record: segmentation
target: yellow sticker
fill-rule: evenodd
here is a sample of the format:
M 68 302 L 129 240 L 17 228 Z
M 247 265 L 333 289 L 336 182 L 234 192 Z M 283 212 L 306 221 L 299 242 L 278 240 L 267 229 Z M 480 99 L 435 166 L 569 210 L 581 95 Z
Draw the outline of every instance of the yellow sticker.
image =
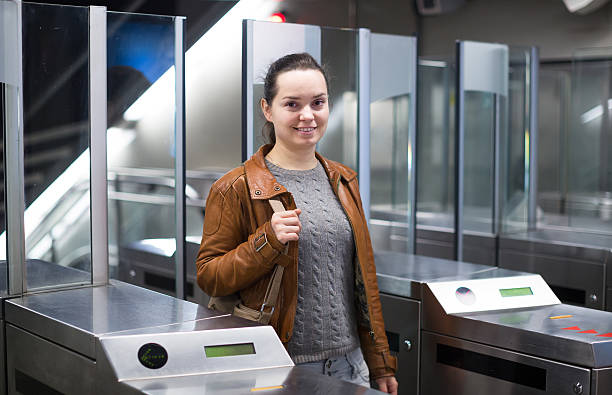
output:
M 252 387 L 251 392 L 261 391 L 277 389 L 281 389 L 285 387 L 283 385 L 279 385 L 277 386 L 263 387 L 253 388 Z
M 573 317 L 573 315 L 559 315 L 561 316 L 557 316 L 549 317 L 549 318 L 554 320 L 558 319 L 569 318 Z

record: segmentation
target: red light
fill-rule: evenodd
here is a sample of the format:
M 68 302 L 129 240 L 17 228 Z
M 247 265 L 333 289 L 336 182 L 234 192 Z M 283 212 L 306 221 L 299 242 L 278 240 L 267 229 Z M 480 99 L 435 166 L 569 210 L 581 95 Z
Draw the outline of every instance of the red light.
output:
M 279 23 L 283 23 L 286 22 L 286 18 L 284 14 L 279 12 L 272 14 L 268 19 L 268 21 Z

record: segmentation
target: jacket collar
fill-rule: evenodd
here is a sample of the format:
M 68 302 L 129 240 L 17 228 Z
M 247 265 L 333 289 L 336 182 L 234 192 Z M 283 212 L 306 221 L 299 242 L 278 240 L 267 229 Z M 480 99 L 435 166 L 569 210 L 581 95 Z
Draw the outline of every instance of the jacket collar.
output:
M 264 157 L 273 148 L 272 144 L 263 145 L 248 161 L 244 162 L 246 177 L 252 199 L 269 199 L 281 194 L 287 192 L 286 188 L 279 183 L 266 166 Z M 322 165 L 329 179 L 334 191 L 337 192 L 337 185 L 342 177 L 345 181 L 349 181 L 355 178 L 357 173 L 349 168 L 338 163 L 327 159 L 316 152 L 316 157 Z

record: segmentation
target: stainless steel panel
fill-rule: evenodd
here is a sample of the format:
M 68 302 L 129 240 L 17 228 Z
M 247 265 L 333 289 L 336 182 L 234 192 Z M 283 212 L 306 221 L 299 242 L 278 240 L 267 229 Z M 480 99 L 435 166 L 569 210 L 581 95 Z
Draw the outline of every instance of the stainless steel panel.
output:
M 89 55 L 90 125 L 90 146 L 91 176 L 90 180 L 91 194 L 91 220 L 90 224 L 91 238 L 91 282 L 96 285 L 107 284 L 109 279 L 108 250 L 108 219 L 107 154 L 107 51 L 107 32 L 106 7 L 92 6 L 90 10 L 89 21 L 89 32 L 90 48 Z
M 380 297 L 385 325 L 386 330 L 391 349 L 398 359 L 398 369 L 395 374 L 399 384 L 398 395 L 418 394 L 419 384 L 420 339 L 420 307 L 421 303 L 415 300 L 407 299 L 381 293 Z
M 0 394 L 6 394 L 7 384 L 6 365 L 5 332 L 5 321 L 0 319 Z
M 585 292 L 584 306 L 599 309 L 604 308 L 604 299 L 606 286 L 605 281 L 605 267 L 603 263 L 575 259 L 569 254 L 564 257 L 549 255 L 541 255 L 533 253 L 526 253 L 514 250 L 500 249 L 500 267 L 515 270 L 520 270 L 540 274 L 551 285 L 581 290 Z
M 539 395 L 543 394 L 562 395 L 589 395 L 590 370 L 480 344 L 425 332 L 422 338 L 422 354 L 421 395 L 427 395 L 452 393 L 459 395 L 487 394 L 508 395 Z M 455 366 L 443 362 L 447 362 L 439 345 L 449 346 L 460 351 L 456 355 Z M 475 356 L 478 361 L 483 362 L 489 361 L 494 362 L 487 366 L 478 366 L 480 373 L 470 370 L 469 356 Z M 517 367 L 516 371 L 505 371 L 501 378 L 496 377 L 496 367 L 493 363 L 503 366 Z M 539 380 L 529 380 L 526 376 L 536 376 Z M 582 387 L 582 392 L 575 391 L 573 387 Z M 513 380 L 524 383 L 519 384 Z M 540 386 L 535 385 L 537 381 Z
M 549 254 L 565 254 L 569 253 L 577 259 L 583 259 L 601 261 L 605 260 L 607 252 L 612 250 L 612 235 L 594 233 L 580 232 L 569 230 L 543 229 L 539 229 L 531 231 L 518 233 L 504 236 L 500 238 L 500 248 L 527 250 L 531 252 Z
M 455 240 L 454 231 L 449 228 L 419 225 L 416 232 L 417 238 L 417 254 L 445 259 L 454 259 L 454 250 Z M 463 231 L 463 257 L 461 261 L 496 266 L 496 238 L 491 234 Z
M 449 280 L 463 278 L 472 278 L 480 273 L 489 273 L 499 269 L 486 265 L 482 265 L 414 255 L 381 251 L 376 251 L 375 255 L 378 283 L 381 292 L 417 299 L 421 299 L 421 289 L 424 283 L 434 281 Z
M 592 370 L 591 375 L 591 394 L 596 395 L 604 395 L 612 393 L 612 367 L 607 369 L 596 369 Z
M 279 367 L 290 367 L 295 366 L 271 325 L 253 327 L 225 328 L 221 330 L 193 331 L 178 333 L 144 334 L 140 335 L 112 335 L 99 338 L 101 349 L 97 361 L 105 357 L 113 368 L 114 375 L 119 381 L 151 379 L 161 377 L 176 377 L 188 375 L 236 372 L 255 369 L 267 369 Z M 140 348 L 147 343 L 160 344 L 167 352 L 167 363 L 156 369 L 147 368 L 138 362 Z M 204 350 L 208 346 L 217 346 L 238 344 L 252 343 L 254 352 L 248 354 L 225 357 L 207 357 Z
M 28 259 L 26 262 L 28 277 L 28 285 L 34 288 L 43 288 L 52 286 L 61 282 L 66 283 L 82 284 L 88 282 L 91 277 L 90 273 L 74 268 L 60 266 L 49 262 L 35 259 Z M 0 276 L 0 289 L 6 289 L 7 284 L 5 276 Z M 0 272 L 6 272 L 6 261 L 0 261 Z
M 118 335 L 122 336 L 129 335 L 158 334 L 165 333 L 188 332 L 232 328 L 237 328 L 261 326 L 263 325 L 261 324 L 227 314 L 225 315 L 212 318 L 207 318 L 186 322 L 162 326 L 157 326 L 146 328 L 142 328 L 117 332 L 112 332 L 112 336 Z
M 194 395 L 230 395 L 250 393 L 263 393 L 301 395 L 321 395 L 325 394 L 334 395 L 368 395 L 383 394 L 379 391 L 363 387 L 326 376 L 314 374 L 309 370 L 298 367 L 293 368 L 256 370 L 229 374 L 220 374 L 188 376 L 173 378 L 163 378 L 152 380 L 127 381 L 122 384 L 139 390 L 143 393 L 155 395 L 167 394 Z M 268 391 L 260 390 L 271 386 Z M 282 388 L 273 388 L 278 385 L 282 385 Z
M 53 343 L 8 324 L 6 328 L 7 344 L 8 394 L 22 393 L 19 389 L 22 382 L 18 379 L 24 374 L 48 387 L 66 394 L 89 394 L 94 393 L 94 386 L 95 362 L 81 355 L 63 348 Z
M 446 315 L 429 289 L 424 286 L 423 293 L 423 329 L 439 333 L 531 355 L 555 360 L 585 367 L 600 368 L 612 366 L 612 338 L 598 335 L 612 334 L 612 313 L 565 304 L 535 308 L 456 315 Z M 569 316 L 561 319 L 549 319 L 557 316 Z M 566 328 L 577 327 L 576 330 Z
M 5 301 L 5 317 L 6 321 L 91 358 L 95 358 L 95 336 L 121 331 L 165 325 L 218 316 L 222 314 L 185 301 L 118 281 L 112 281 L 109 285 L 68 290 L 30 295 Z

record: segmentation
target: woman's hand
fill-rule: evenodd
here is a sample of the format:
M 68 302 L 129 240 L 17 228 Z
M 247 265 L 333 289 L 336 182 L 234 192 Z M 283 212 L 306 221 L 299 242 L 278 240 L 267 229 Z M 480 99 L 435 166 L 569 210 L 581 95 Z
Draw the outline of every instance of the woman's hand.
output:
M 376 378 L 376 382 L 380 391 L 394 395 L 397 395 L 398 385 L 396 378 L 393 376 L 387 376 L 377 379 Z
M 301 209 L 297 208 L 297 209 L 279 212 L 274 213 L 271 218 L 271 226 L 277 238 L 281 243 L 285 244 L 290 241 L 297 241 L 299 238 L 299 234 L 302 228 L 300 223 L 299 216 L 301 213 Z

